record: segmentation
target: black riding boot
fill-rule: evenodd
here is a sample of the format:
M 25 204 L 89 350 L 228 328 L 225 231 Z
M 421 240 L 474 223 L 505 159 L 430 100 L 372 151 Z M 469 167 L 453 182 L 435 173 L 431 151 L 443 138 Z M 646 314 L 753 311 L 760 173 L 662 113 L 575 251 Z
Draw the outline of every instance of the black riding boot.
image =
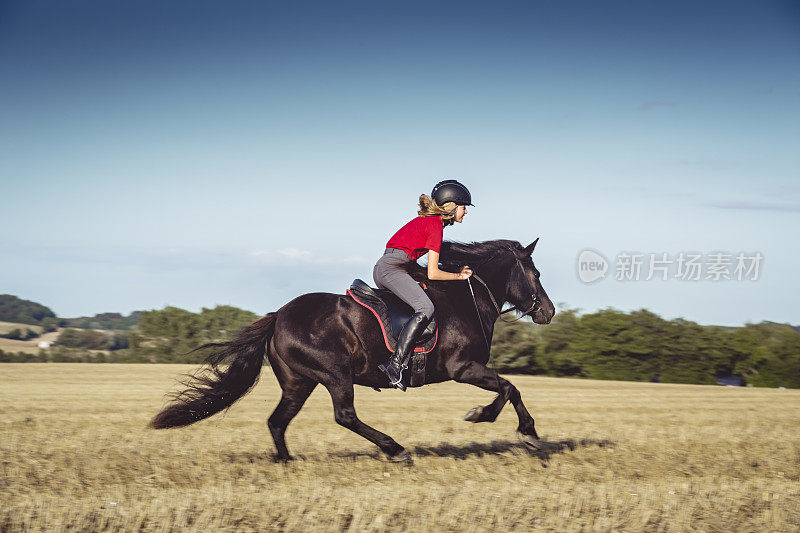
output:
M 402 370 L 408 367 L 409 357 L 419 337 L 424 331 L 430 320 L 424 313 L 418 312 L 411 316 L 403 328 L 398 336 L 396 350 L 387 363 L 379 365 L 379 369 L 386 373 L 392 385 L 404 391 L 406 388 L 402 381 Z

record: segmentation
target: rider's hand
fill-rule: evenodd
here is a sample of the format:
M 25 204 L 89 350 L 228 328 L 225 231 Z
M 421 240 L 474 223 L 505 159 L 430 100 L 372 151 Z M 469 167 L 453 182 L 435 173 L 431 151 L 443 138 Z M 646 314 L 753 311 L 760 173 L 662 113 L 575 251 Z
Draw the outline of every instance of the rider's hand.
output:
M 472 274 L 472 269 L 468 266 L 463 266 L 459 274 L 459 280 L 465 280 L 469 278 Z

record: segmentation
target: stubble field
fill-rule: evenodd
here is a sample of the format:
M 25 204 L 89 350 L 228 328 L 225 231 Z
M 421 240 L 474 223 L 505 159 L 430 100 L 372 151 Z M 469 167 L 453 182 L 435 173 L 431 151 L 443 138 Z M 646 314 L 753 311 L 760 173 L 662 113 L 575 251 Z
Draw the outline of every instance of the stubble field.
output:
M 162 405 L 165 392 L 175 389 L 175 377 L 195 367 L 168 365 L 7 364 L 0 367 L 0 530 L 215 530 L 374 531 L 407 529 L 457 531 L 522 530 L 797 531 L 800 522 L 800 391 L 591 381 L 510 375 L 535 418 L 540 436 L 553 444 L 544 452 L 531 452 L 515 440 L 516 415 L 509 405 L 494 424 L 470 424 L 459 419 L 471 406 L 490 403 L 494 394 L 451 382 L 403 392 L 356 389 L 356 408 L 362 420 L 392 436 L 414 453 L 413 465 L 387 463 L 372 444 L 334 423 L 329 395 L 319 386 L 287 432 L 288 446 L 298 461 L 276 465 L 265 421 L 281 392 L 268 368 L 258 386 L 226 414 L 187 428 L 155 432 L 144 427 Z
M 0 338 L 0 350 L 11 352 L 38 353 L 40 349 L 37 344 L 41 341 L 55 341 L 61 331 L 55 331 L 42 334 L 42 326 L 6 322 L 0 321 L 0 334 L 4 334 L 16 329 L 20 329 L 24 332 L 27 328 L 41 334 L 36 339 L 26 341 Z

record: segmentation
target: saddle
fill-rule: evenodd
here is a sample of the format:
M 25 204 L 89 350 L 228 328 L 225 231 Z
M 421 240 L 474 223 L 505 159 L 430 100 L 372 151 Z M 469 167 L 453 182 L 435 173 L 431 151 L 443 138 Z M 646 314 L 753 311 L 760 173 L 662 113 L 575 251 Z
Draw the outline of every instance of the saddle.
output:
M 414 313 L 414 309 L 390 291 L 371 287 L 361 279 L 355 279 L 346 294 L 359 304 L 370 310 L 377 320 L 382 332 L 386 348 L 391 352 L 396 351 L 397 337 L 404 325 Z M 425 382 L 426 355 L 433 350 L 438 339 L 438 328 L 434 317 L 421 335 L 413 351 L 409 365 L 409 372 L 404 372 L 403 381 L 408 381 L 407 386 L 422 386 Z

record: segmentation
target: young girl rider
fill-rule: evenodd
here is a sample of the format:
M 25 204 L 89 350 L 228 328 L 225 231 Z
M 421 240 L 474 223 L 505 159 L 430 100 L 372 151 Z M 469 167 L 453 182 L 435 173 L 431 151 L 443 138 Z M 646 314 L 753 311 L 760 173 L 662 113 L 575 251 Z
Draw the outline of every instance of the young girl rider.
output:
M 398 334 L 396 350 L 385 365 L 379 365 L 380 369 L 387 374 L 392 385 L 405 391 L 405 387 L 401 382 L 403 369 L 407 368 L 409 356 L 418 339 L 434 315 L 434 306 L 422 288 L 411 277 L 406 269 L 407 264 L 428 253 L 427 275 L 430 280 L 465 280 L 473 274 L 469 267 L 463 266 L 459 274 L 440 270 L 438 266 L 444 227 L 462 221 L 467 212 L 466 205 L 472 206 L 470 193 L 464 185 L 455 180 L 447 180 L 437 183 L 430 196 L 420 195 L 418 216 L 399 229 L 387 242 L 385 251 L 374 267 L 373 278 L 379 288 L 388 289 L 413 308 L 414 313 Z

